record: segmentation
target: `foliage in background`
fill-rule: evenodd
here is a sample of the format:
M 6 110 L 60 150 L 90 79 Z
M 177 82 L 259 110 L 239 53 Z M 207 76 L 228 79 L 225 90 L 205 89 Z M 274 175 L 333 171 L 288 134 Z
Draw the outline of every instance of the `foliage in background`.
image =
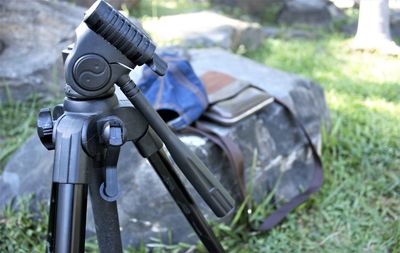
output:
M 0 217 L 0 252 L 20 253 L 24 252 L 45 252 L 46 226 L 48 217 L 47 212 L 47 205 L 43 204 L 38 204 L 34 201 L 32 196 L 27 196 L 16 200 L 14 200 L 4 208 L 1 216 Z
M 210 7 L 208 1 L 198 1 L 176 0 L 142 0 L 140 4 L 140 8 L 127 8 L 125 5 L 124 11 L 128 12 L 129 15 L 138 18 L 144 18 L 149 17 L 156 18 L 162 16 L 179 14 L 197 11 L 207 9 Z
M 306 204 L 288 217 L 287 221 L 269 234 L 264 242 L 273 253 L 295 249 L 301 252 L 400 252 L 400 212 L 399 208 L 400 186 L 400 105 L 400 64 L 399 59 L 376 54 L 350 52 L 349 41 L 338 35 L 330 36 L 317 41 L 268 39 L 261 48 L 248 54 L 248 56 L 268 65 L 290 72 L 296 73 L 312 79 L 322 84 L 325 89 L 327 101 L 330 109 L 333 125 L 332 131 L 324 137 L 325 182 L 321 193 L 315 196 L 313 201 Z
M 33 97 L 24 102 L 17 102 L 9 100 L 10 101 L 0 103 L 0 120 L 1 124 L 0 129 L 0 174 L 3 170 L 3 168 L 8 157 L 35 131 L 36 121 L 36 117 L 39 110 L 44 104 L 48 104 L 50 102 L 38 101 L 36 97 Z

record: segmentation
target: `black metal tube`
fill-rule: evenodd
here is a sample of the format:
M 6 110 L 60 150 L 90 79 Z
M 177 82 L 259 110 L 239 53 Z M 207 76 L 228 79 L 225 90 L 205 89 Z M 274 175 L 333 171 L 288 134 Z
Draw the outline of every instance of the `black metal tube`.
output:
M 49 213 L 48 228 L 47 238 L 46 253 L 52 253 L 54 252 L 55 242 L 55 236 L 56 230 L 55 226 L 56 218 L 57 206 L 58 188 L 58 184 L 56 183 L 52 183 L 51 193 Z
M 117 82 L 123 92 L 133 105 L 138 109 L 165 144 L 174 160 L 183 173 L 204 200 L 218 217 L 222 217 L 234 211 L 235 205 L 235 201 L 234 200 L 227 191 L 202 162 L 191 150 L 187 148 L 165 123 L 149 103 L 143 94 L 133 81 L 126 75 L 120 77 Z
M 148 157 L 149 161 L 174 199 L 190 224 L 204 245 L 210 253 L 221 253 L 225 252 L 221 245 L 215 236 L 211 228 L 209 227 L 207 222 L 194 201 L 179 178 L 163 150 L 161 150 Z
M 84 253 L 85 237 L 86 216 L 87 196 L 88 186 L 84 184 L 54 184 L 57 188 L 57 211 L 55 219 L 56 220 L 55 229 L 56 227 L 55 236 L 55 242 L 54 253 Z

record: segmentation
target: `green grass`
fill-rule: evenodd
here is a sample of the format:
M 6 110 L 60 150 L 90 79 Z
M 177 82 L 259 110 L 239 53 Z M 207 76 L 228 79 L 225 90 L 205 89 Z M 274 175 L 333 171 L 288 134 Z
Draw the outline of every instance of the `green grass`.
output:
M 325 168 L 325 180 L 322 190 L 288 216 L 286 220 L 268 233 L 260 234 L 251 233 L 244 228 L 238 215 L 234 226 L 216 225 L 215 230 L 228 252 L 400 252 L 400 80 L 400 59 L 376 54 L 352 52 L 349 48 L 349 40 L 338 34 L 326 34 L 319 40 L 269 39 L 256 51 L 246 53 L 247 56 L 267 65 L 304 76 L 318 82 L 324 87 L 327 101 L 331 111 L 332 130 L 324 135 L 323 157 Z M 43 204 L 33 204 L 29 199 L 23 198 L 19 204 L 13 203 L 18 209 L 8 206 L 0 216 L 0 252 L 43 252 L 47 214 Z M 34 99 L 24 103 L 7 103 L 0 106 L 0 171 L 9 155 L 34 131 L 36 113 L 43 103 Z M 140 16 L 155 16 L 193 10 L 193 6 L 186 5 L 186 1 L 179 1 L 178 11 L 173 5 L 174 1 L 158 1 L 148 1 Z M 165 245 L 156 240 L 150 245 L 156 248 L 153 252 L 177 252 L 181 249 L 189 249 L 191 245 Z M 97 252 L 95 240 L 91 239 L 86 244 L 87 252 Z M 250 217 L 255 222 L 265 214 L 257 212 Z M 146 252 L 143 246 L 141 249 L 128 249 L 130 253 Z M 205 252 L 199 243 L 198 252 Z
M 0 120 L 1 124 L 0 129 L 0 173 L 2 172 L 6 161 L 11 154 L 35 131 L 37 113 L 39 112 L 40 108 L 46 104 L 51 104 L 51 102 L 39 101 L 33 95 L 30 99 L 24 102 L 13 102 L 9 101 L 0 103 Z
M 268 39 L 258 51 L 247 53 L 249 57 L 273 67 L 304 76 L 320 83 L 325 89 L 327 101 L 330 108 L 333 125 L 331 133 L 324 136 L 323 158 L 325 163 L 325 182 L 321 192 L 308 203 L 299 208 L 289 216 L 286 222 L 266 235 L 255 238 L 253 248 L 259 247 L 259 251 L 282 252 L 290 251 L 303 252 L 400 252 L 400 176 L 400 71 L 400 59 L 376 54 L 350 52 L 349 41 L 338 35 L 332 35 L 316 41 Z
M 47 205 L 33 201 L 33 195 L 29 196 L 26 196 L 12 202 L 4 208 L 1 216 L 0 217 L 0 252 L 4 253 L 13 252 L 17 253 L 28 252 L 45 252 L 46 228 L 44 224 L 47 224 L 48 215 L 47 214 Z
M 283 223 L 268 233 L 257 235 L 249 233 L 239 223 L 232 227 L 221 225 L 216 226 L 216 232 L 230 252 L 400 252 L 400 177 L 400 96 L 400 71 L 399 59 L 376 54 L 356 53 L 349 51 L 349 41 L 337 35 L 332 35 L 316 41 L 276 39 L 265 41 L 261 48 L 254 52 L 249 52 L 247 56 L 265 64 L 310 78 L 320 83 L 325 89 L 327 101 L 329 105 L 333 124 L 331 132 L 324 136 L 323 159 L 325 163 L 325 182 L 322 190 L 306 203 L 291 213 Z M 13 147 L 19 145 L 32 131 L 32 110 L 37 110 L 34 102 L 30 102 L 15 108 L 9 104 L 1 109 L 2 120 L 11 120 L 1 126 L 2 145 Z M 14 219 L 20 214 L 7 211 L 0 223 L 0 230 L 3 236 L 15 230 L 25 235 L 31 226 L 20 226 Z M 161 248 L 158 252 L 172 252 L 177 249 L 186 248 L 188 245 L 163 245 L 156 242 L 152 245 Z M 28 211 L 23 211 L 28 220 L 21 220 L 28 224 L 35 223 L 44 226 L 43 219 L 34 219 Z M 15 237 L 9 241 L 17 250 L 24 237 Z M 44 229 L 33 230 L 34 238 L 42 238 Z M 95 243 L 91 242 L 88 247 L 96 251 Z M 145 252 L 145 250 L 132 250 L 128 252 Z M 42 246 L 34 246 L 34 252 Z M 24 116 L 18 117 L 21 112 Z M 255 220 L 260 217 L 251 217 Z

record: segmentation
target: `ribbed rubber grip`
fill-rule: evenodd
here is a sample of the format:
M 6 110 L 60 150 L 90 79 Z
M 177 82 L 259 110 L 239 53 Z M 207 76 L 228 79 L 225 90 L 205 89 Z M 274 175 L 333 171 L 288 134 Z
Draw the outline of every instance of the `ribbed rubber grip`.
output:
M 101 36 L 123 54 L 133 63 L 136 65 L 141 65 L 146 64 L 159 75 L 164 75 L 167 67 L 167 64 L 159 58 L 159 56 L 154 53 L 156 48 L 150 39 L 143 33 L 127 18 L 121 14 L 110 5 L 102 0 L 97 0 L 85 14 L 84 21 L 90 29 Z

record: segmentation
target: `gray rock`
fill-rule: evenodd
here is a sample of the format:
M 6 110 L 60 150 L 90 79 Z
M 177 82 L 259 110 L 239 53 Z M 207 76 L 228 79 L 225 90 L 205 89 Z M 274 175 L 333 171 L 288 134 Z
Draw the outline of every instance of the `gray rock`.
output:
M 52 1 L 30 0 L 21 0 L 19 1 L 0 1 L 0 42 L 3 46 L 0 52 L 0 102 L 5 100 L 10 94 L 12 99 L 22 100 L 36 91 L 40 95 L 56 94 L 60 92 L 63 82 L 63 74 L 62 67 L 61 50 L 73 41 L 75 28 L 79 23 L 83 17 L 84 9 L 65 3 L 60 3 Z
M 242 12 L 261 18 L 272 18 L 267 15 L 274 15 L 284 5 L 284 0 L 258 0 L 254 1 L 244 0 L 212 0 L 209 2 L 225 7 L 229 7 L 232 9 L 238 9 Z
M 227 49 L 237 49 L 241 44 L 248 49 L 254 49 L 259 46 L 263 38 L 260 25 L 254 23 L 250 23 L 230 18 L 214 12 L 208 11 L 201 11 L 203 12 L 166 16 L 156 19 L 151 19 L 143 22 L 143 26 L 152 36 L 156 41 L 162 44 L 182 44 L 187 47 L 211 47 L 218 46 Z
M 262 31 L 264 34 L 266 38 L 279 38 L 290 39 L 294 38 L 299 39 L 315 39 L 321 37 L 321 34 L 316 31 L 308 31 L 300 29 L 290 28 L 282 28 L 270 27 L 266 26 L 268 27 L 263 27 Z
M 304 137 L 283 108 L 276 104 L 271 104 L 262 110 L 231 127 L 225 127 L 209 124 L 216 131 L 231 138 L 238 144 L 243 152 L 248 186 L 253 186 L 253 198 L 260 202 L 275 186 L 274 200 L 278 202 L 290 199 L 297 194 L 309 184 L 314 172 L 312 165 L 311 153 Z M 118 203 L 124 245 L 137 245 L 140 240 L 149 241 L 151 237 L 167 238 L 167 231 L 172 229 L 174 241 L 195 241 L 196 237 L 155 173 L 136 151 L 132 144 L 125 144 L 122 149 L 118 166 L 122 195 Z M 321 120 L 328 123 L 329 115 L 322 88 L 309 80 L 261 65 L 255 62 L 220 49 L 197 49 L 189 51 L 194 69 L 199 76 L 209 70 L 220 71 L 251 82 L 285 101 L 289 104 L 306 127 L 316 144 L 321 147 Z M 36 136 L 32 136 L 10 159 L 0 180 L 0 208 L 13 197 L 30 192 L 36 192 L 39 198 L 48 198 L 50 190 L 52 159 L 53 153 L 44 149 Z M 217 146 L 208 140 L 194 135 L 180 135 L 181 139 L 199 156 L 237 200 L 239 193 L 238 182 L 225 156 Z M 185 182 L 208 219 L 216 219 L 190 185 Z M 89 213 L 88 231 L 93 231 L 93 221 Z M 251 164 L 256 151 L 257 155 L 257 164 L 252 168 Z
M 85 9 L 66 3 L 54 1 L 34 0 L 0 1 L 0 103 L 8 99 L 23 100 L 33 94 L 41 96 L 48 96 L 61 95 L 61 91 L 64 86 L 64 77 L 61 51 L 74 41 L 75 35 L 75 29 L 83 19 Z M 133 20 L 137 26 L 138 21 Z
M 320 26 L 329 26 L 332 20 L 344 17 L 343 14 L 330 0 L 259 0 L 255 1 L 241 0 L 211 0 L 212 3 L 233 9 L 238 9 L 243 12 L 262 19 L 272 21 L 277 21 L 278 23 L 291 25 L 296 24 L 310 24 Z
M 121 9 L 124 4 L 128 9 L 139 8 L 141 1 L 142 0 L 107 0 L 107 2 L 117 9 Z M 96 0 L 74 0 L 73 2 L 78 5 L 81 6 L 86 7 L 86 8 L 91 6 Z M 67 0 L 60 0 L 63 1 L 69 1 Z
M 347 23 L 340 27 L 340 32 L 347 36 L 352 37 L 354 37 L 356 35 L 357 27 L 357 22 L 349 22 L 351 23 Z
M 73 0 L 74 4 L 87 8 L 91 6 L 97 0 Z M 123 3 L 123 0 L 107 0 L 107 2 L 115 8 L 120 9 Z
M 281 29 L 276 27 L 266 26 L 267 27 L 263 27 L 262 31 L 265 37 L 268 38 L 274 38 L 279 37 L 282 31 L 281 30 Z
M 319 10 L 323 10 L 326 6 L 328 2 L 327 0 L 286 0 L 286 5 L 290 8 L 299 11 Z
M 390 20 L 391 33 L 393 37 L 400 37 L 400 9 L 396 10 L 395 12 L 395 10 L 391 11 Z
M 306 39 L 315 39 L 320 37 L 321 35 L 317 33 L 314 31 L 308 31 L 297 29 L 292 29 L 287 31 L 286 31 L 283 36 L 285 38 L 289 38 Z
M 329 26 L 334 19 L 339 18 L 343 16 L 340 10 L 330 2 L 327 0 L 285 0 L 285 4 L 283 8 L 280 12 L 277 18 L 278 23 L 285 24 L 293 25 L 298 24 L 311 24 L 319 26 Z

